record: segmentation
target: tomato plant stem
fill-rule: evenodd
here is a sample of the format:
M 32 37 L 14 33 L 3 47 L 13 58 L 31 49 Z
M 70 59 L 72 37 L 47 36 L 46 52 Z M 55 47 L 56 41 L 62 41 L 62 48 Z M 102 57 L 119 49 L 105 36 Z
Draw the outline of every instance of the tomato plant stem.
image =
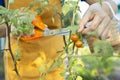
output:
M 71 26 L 74 25 L 75 17 L 77 12 L 78 6 L 80 0 L 78 0 L 74 10 L 73 12 L 72 23 L 71 21 Z
M 10 37 L 10 31 L 11 33 L 10 29 L 11 30 L 9 25 L 6 21 L 7 29 L 8 41 L 8 48 L 10 49 L 8 49 L 12 58 L 12 59 L 14 63 L 14 70 L 18 76 L 18 79 L 21 80 L 20 77 L 20 75 L 17 68 L 17 63 L 14 57 L 11 47 L 11 43 L 9 42 L 11 42 Z

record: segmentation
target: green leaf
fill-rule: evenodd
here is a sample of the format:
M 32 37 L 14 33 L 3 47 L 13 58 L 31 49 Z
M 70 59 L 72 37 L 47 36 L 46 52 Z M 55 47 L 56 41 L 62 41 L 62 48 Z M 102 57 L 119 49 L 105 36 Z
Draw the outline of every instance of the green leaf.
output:
M 64 26 L 68 26 L 71 25 L 72 19 L 71 15 L 72 17 L 73 15 L 73 10 L 69 10 L 64 16 L 63 18 L 64 22 Z
M 81 76 L 77 76 L 76 80 L 83 80 Z
M 59 74 L 62 76 L 65 76 L 66 72 L 65 71 Z
M 43 13 L 44 11 L 40 9 L 37 9 L 36 11 L 38 15 Z
M 1 6 L 0 7 L 0 13 L 1 15 L 5 15 L 7 11 L 7 9 L 5 7 Z M 7 12 L 7 14 L 8 14 L 8 13 Z
M 72 75 L 68 75 L 66 79 L 67 80 L 72 80 L 73 79 Z
M 45 70 L 46 69 L 45 66 L 42 66 L 39 68 L 39 72 L 41 72 Z
M 0 17 L 0 24 L 1 24 L 3 19 Z
M 31 2 L 29 6 L 31 9 L 34 5 L 34 2 Z
M 59 57 L 61 58 L 58 58 L 57 63 L 58 63 L 58 67 L 60 67 L 63 62 L 63 58 Z
M 75 65 L 71 66 L 73 71 L 75 72 L 79 72 L 81 70 L 81 66 L 79 65 L 77 65 L 73 66 Z
M 16 61 L 20 61 L 21 59 L 20 49 L 19 51 L 18 47 L 15 51 L 15 57 Z
M 62 10 L 64 15 L 66 15 L 70 9 L 68 5 L 66 3 L 64 6 L 63 4 Z
M 81 57 L 82 61 L 84 62 L 85 68 L 91 70 L 97 67 L 100 67 L 101 63 L 98 57 L 92 56 L 93 55 L 89 56 L 85 56 Z
M 72 26 L 68 26 L 67 29 L 70 30 L 71 30 L 72 34 L 77 33 L 77 32 L 79 28 L 79 26 L 78 25 L 74 25 Z
M 74 1 L 69 1 L 65 3 L 64 4 L 62 8 L 62 11 L 65 16 L 70 10 L 74 10 L 76 5 L 76 2 Z
M 15 27 L 16 25 L 17 27 L 17 20 L 18 22 L 17 17 L 13 18 L 11 21 Z
M 94 42 L 93 47 L 94 45 L 94 50 L 95 54 L 96 54 L 103 57 L 103 58 L 107 58 L 108 57 L 113 56 L 114 50 L 112 46 L 108 43 L 104 41 L 101 40 L 99 41 Z

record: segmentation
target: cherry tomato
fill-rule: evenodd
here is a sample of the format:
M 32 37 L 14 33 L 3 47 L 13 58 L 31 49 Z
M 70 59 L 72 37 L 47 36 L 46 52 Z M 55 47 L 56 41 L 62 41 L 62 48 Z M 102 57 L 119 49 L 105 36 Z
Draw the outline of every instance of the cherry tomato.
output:
M 75 41 L 75 46 L 78 48 L 82 47 L 83 43 L 81 41 L 77 41 L 76 43 Z
M 71 34 L 71 40 L 74 42 L 78 41 L 79 39 L 78 35 L 76 34 Z

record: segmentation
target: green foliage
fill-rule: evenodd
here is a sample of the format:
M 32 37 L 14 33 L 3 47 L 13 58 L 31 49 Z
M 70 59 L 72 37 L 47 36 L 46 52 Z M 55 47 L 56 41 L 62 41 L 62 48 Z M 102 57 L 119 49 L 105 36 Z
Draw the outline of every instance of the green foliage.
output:
M 37 12 L 38 16 L 39 15 L 41 14 L 45 12 L 44 11 L 49 5 L 49 1 L 47 0 L 34 0 L 34 1 L 30 3 L 29 7 L 30 9 L 34 8 L 34 11 Z M 37 7 L 33 7 L 36 5 L 37 5 Z
M 72 25 L 74 26 L 69 26 L 65 29 L 71 30 L 71 34 L 72 34 L 76 33 L 79 27 L 78 25 Z
M 2 18 L 0 16 L 0 25 L 2 22 Z
M 62 7 L 62 11 L 65 16 L 69 11 L 74 10 L 77 4 L 77 2 L 75 1 L 67 1 L 67 3 L 66 1 Z
M 108 43 L 104 41 L 97 41 L 93 44 L 94 46 L 94 50 L 95 54 L 101 56 L 105 59 L 105 58 L 113 56 L 114 51 L 111 45 Z
M 71 25 L 72 19 L 71 15 L 72 17 L 73 15 L 73 10 L 71 10 L 67 13 L 66 14 L 63 18 L 64 22 L 64 26 L 67 27 L 70 25 Z
M 31 9 L 34 5 L 34 3 L 32 1 L 29 6 Z
M 21 53 L 19 49 L 16 49 L 14 53 L 15 53 L 15 57 L 16 61 L 20 61 L 21 59 Z
M 32 12 L 30 12 L 27 8 L 23 8 L 15 10 L 10 10 L 5 8 L 1 6 L 0 5 L 0 10 L 1 18 L 0 19 L 2 19 L 2 21 L 0 22 L 4 23 L 8 23 L 9 28 L 13 28 L 14 30 L 11 32 L 15 35 L 16 35 L 20 36 L 25 34 L 30 35 L 31 35 L 32 32 L 34 27 L 31 23 L 34 18 L 34 14 L 33 16 Z
M 41 72 L 45 70 L 47 68 L 44 66 L 42 66 L 39 68 L 39 72 Z
M 76 80 L 82 80 L 82 77 L 81 76 L 77 76 Z
M 114 70 L 114 66 L 118 65 L 120 60 L 119 58 L 112 58 L 116 56 L 112 55 L 114 54 L 114 50 L 113 50 L 112 46 L 104 41 L 98 41 L 93 44 L 94 51 L 91 55 L 90 52 L 84 47 L 83 46 L 84 50 L 82 51 L 76 47 L 75 48 L 75 43 L 71 42 L 70 37 L 71 34 L 76 33 L 79 27 L 77 24 L 76 18 L 77 14 L 77 11 L 80 11 L 78 4 L 80 0 L 76 1 L 77 2 L 69 0 L 67 2 L 66 1 L 62 7 L 62 13 L 58 13 L 58 8 L 57 6 L 53 8 L 53 10 L 55 13 L 52 18 L 53 24 L 54 22 L 54 18 L 57 14 L 58 15 L 60 16 L 62 27 L 67 27 L 68 30 L 71 30 L 71 32 L 69 36 L 64 36 L 65 45 L 64 49 L 60 55 L 59 57 L 55 58 L 53 62 L 46 71 L 46 66 L 41 66 L 39 69 L 40 73 L 41 72 L 45 71 L 41 77 L 44 78 L 47 74 L 49 72 L 56 68 L 60 68 L 64 61 L 67 63 L 65 63 L 66 67 L 65 69 L 61 74 L 61 76 L 65 76 L 66 78 L 66 80 L 105 80 L 110 73 L 111 75 L 113 68 Z M 8 25 L 11 29 L 11 25 L 14 28 L 12 32 L 14 36 L 15 35 L 19 36 L 24 35 L 31 35 L 32 32 L 34 27 L 31 23 L 31 22 L 34 18 L 34 14 L 31 13 L 27 8 L 23 8 L 15 10 L 10 10 L 0 6 L 0 14 L 2 14 L 2 16 L 0 16 L 0 23 L 8 23 Z M 34 11 L 38 13 L 36 14 L 40 14 L 44 13 L 44 11 L 49 5 L 49 1 L 47 0 L 34 0 L 34 1 L 30 3 L 29 9 L 34 8 L 34 7 L 37 3 L 38 7 Z M 19 53 L 21 52 L 18 50 L 16 50 L 16 60 L 20 60 L 21 55 Z M 88 34 L 95 36 L 97 39 L 98 37 L 98 35 L 96 35 L 96 31 Z M 80 37 L 82 41 L 82 34 L 80 33 L 79 37 Z M 100 0 L 101 5 L 102 4 L 102 0 Z M 11 0 L 11 4 L 13 1 L 14 0 Z M 63 21 L 64 24 L 62 24 Z M 61 1 L 63 0 L 59 0 Z
M 64 26 L 66 27 L 72 25 L 76 25 L 77 24 L 77 20 L 78 16 L 77 15 L 77 11 L 80 11 L 80 7 L 78 6 L 79 0 L 78 1 L 74 1 L 68 0 L 70 1 L 66 1 L 62 7 L 62 11 L 64 15 L 64 17 L 62 18 L 64 21 Z

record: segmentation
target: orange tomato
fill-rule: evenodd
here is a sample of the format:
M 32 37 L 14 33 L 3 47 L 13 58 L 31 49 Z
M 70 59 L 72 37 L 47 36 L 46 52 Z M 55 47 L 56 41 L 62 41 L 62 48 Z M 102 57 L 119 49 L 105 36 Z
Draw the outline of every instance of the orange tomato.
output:
M 83 43 L 82 42 L 78 40 L 79 41 L 75 42 L 75 46 L 78 48 L 82 47 Z
M 78 35 L 76 34 L 71 34 L 71 40 L 74 42 L 78 41 L 79 39 Z

